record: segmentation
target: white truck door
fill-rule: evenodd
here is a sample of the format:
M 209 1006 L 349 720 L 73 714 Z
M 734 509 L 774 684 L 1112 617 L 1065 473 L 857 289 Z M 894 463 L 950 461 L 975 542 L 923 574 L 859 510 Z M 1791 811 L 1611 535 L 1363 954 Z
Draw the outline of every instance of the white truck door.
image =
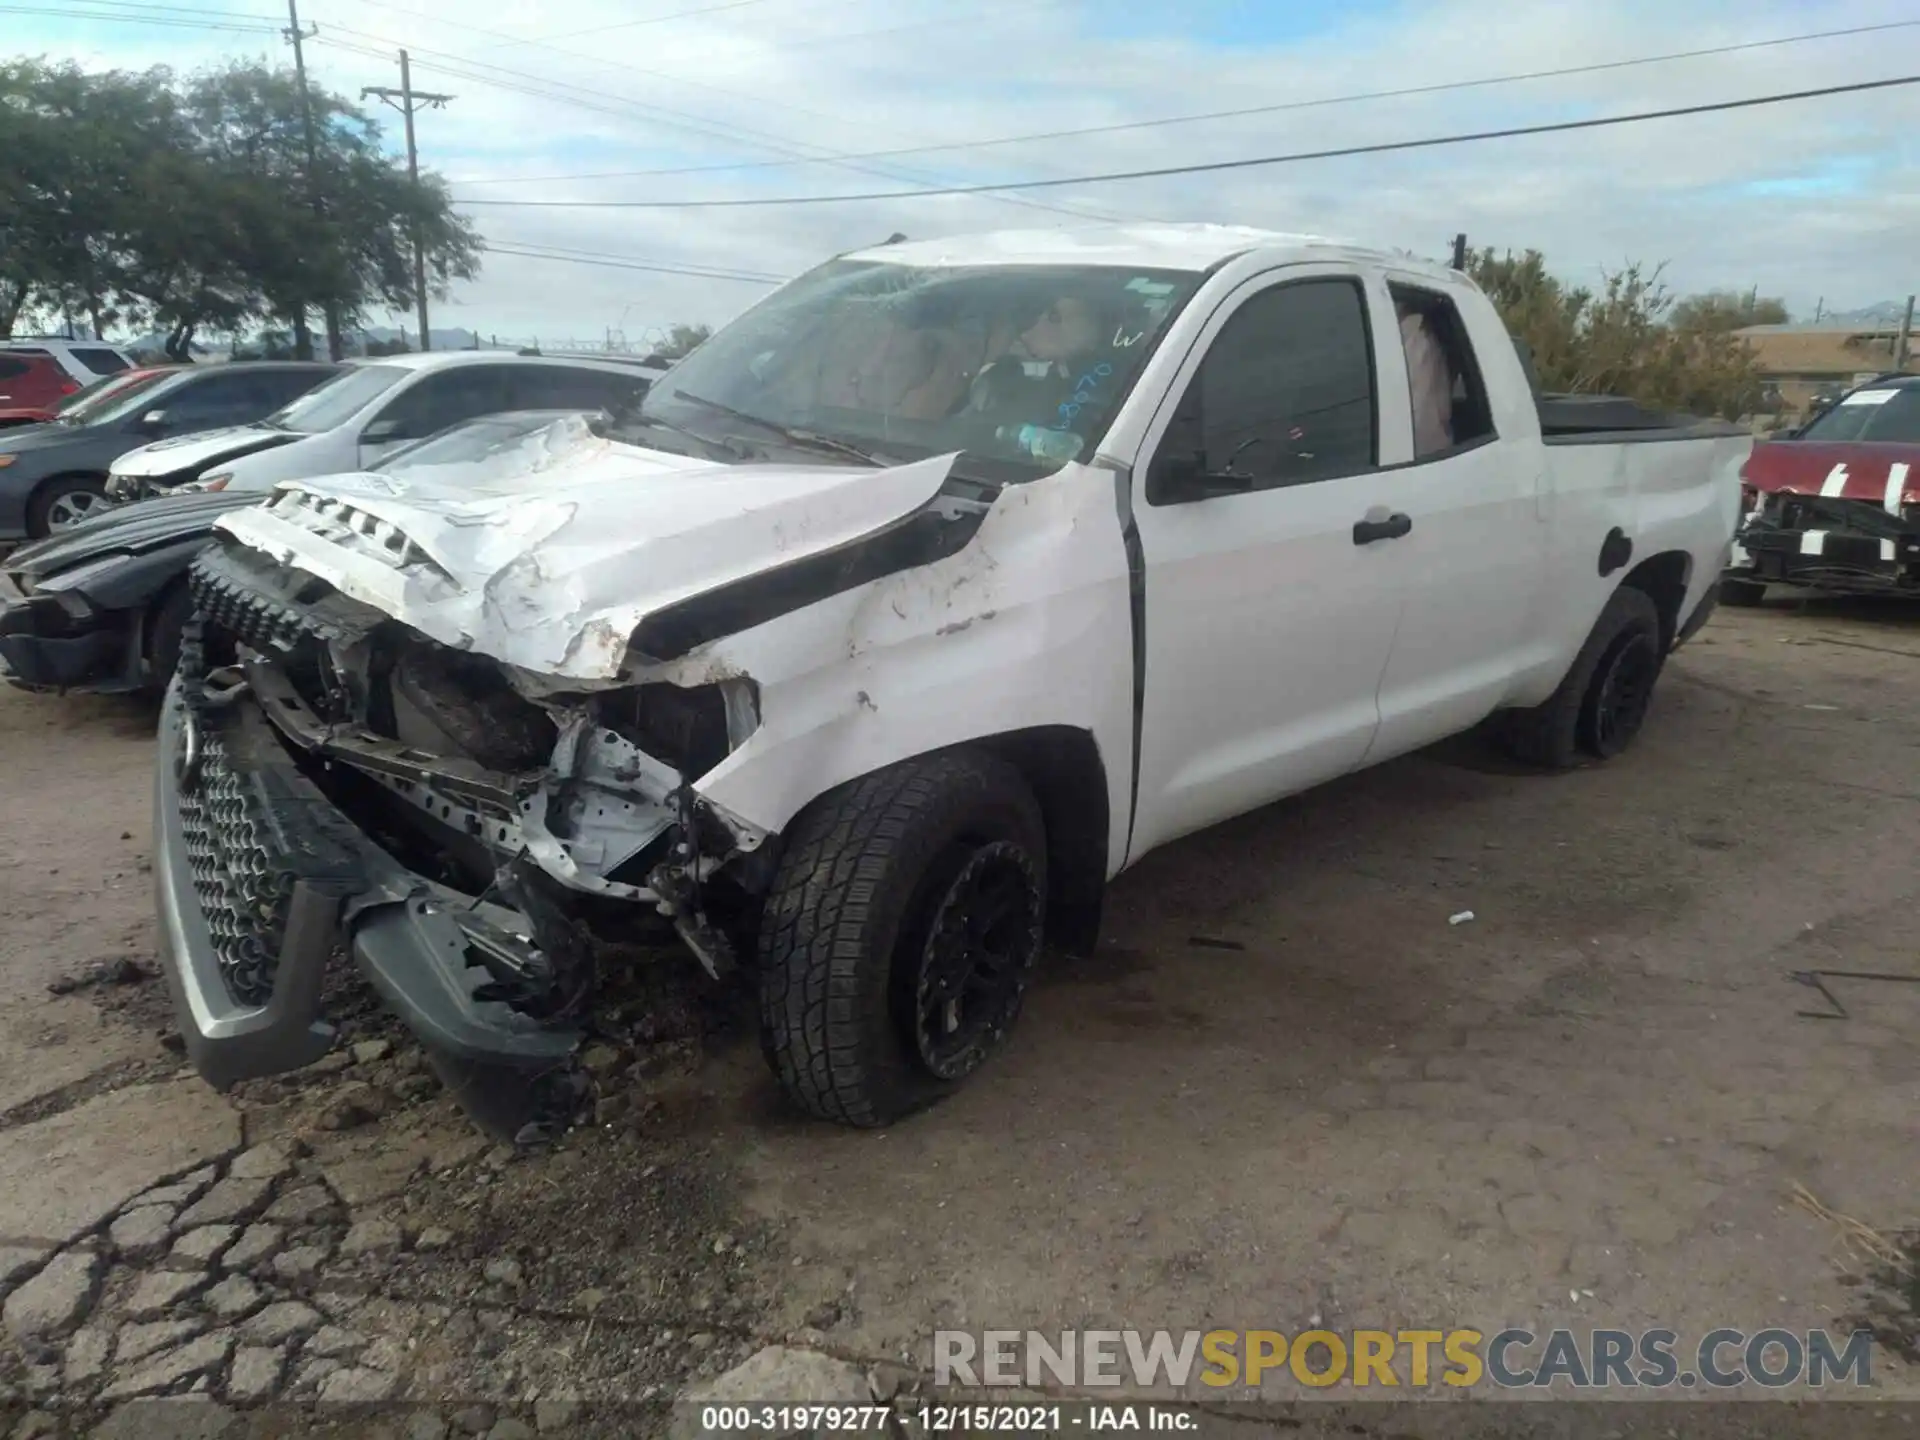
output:
M 1410 382 L 1409 365 L 1425 360 L 1444 371 L 1446 426 L 1424 436 L 1389 428 L 1382 436 L 1385 453 L 1394 464 L 1380 499 L 1408 517 L 1410 531 L 1392 547 L 1393 581 L 1406 603 L 1379 693 L 1380 726 L 1366 761 L 1379 761 L 1469 728 L 1504 700 L 1519 667 L 1539 578 L 1548 528 L 1536 503 L 1545 480 L 1538 421 L 1525 375 L 1490 306 L 1468 294 L 1462 302 L 1429 278 L 1387 275 L 1389 297 L 1398 315 L 1423 327 L 1430 349 L 1397 343 L 1381 369 L 1383 393 Z
M 1372 355 L 1391 352 L 1392 323 L 1358 275 L 1335 266 L 1289 266 L 1252 279 L 1225 298 L 1206 323 L 1146 431 L 1135 481 L 1134 514 L 1145 573 L 1145 656 L 1140 755 L 1130 855 L 1343 772 L 1361 762 L 1377 726 L 1376 692 L 1391 648 L 1400 606 L 1389 544 L 1360 544 L 1355 531 L 1378 501 L 1378 392 Z

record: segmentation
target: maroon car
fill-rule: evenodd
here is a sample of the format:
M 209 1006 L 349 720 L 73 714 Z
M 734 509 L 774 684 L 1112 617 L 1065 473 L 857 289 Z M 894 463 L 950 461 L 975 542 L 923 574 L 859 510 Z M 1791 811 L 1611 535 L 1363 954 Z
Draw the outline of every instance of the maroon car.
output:
M 1769 583 L 1802 586 L 1833 592 L 1920 595 L 1920 375 L 1884 376 L 1857 388 L 1789 438 L 1756 444 L 1742 472 L 1744 511 L 1731 565 L 1723 577 L 1719 598 L 1732 606 L 1759 604 Z

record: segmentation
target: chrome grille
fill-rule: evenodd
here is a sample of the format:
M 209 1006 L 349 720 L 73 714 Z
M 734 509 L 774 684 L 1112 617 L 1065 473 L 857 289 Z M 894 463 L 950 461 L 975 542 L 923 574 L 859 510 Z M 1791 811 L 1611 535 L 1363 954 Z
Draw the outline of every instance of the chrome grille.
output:
M 214 945 L 225 986 L 236 1003 L 263 1005 L 270 997 L 296 876 L 268 850 L 269 828 L 261 821 L 259 797 L 236 774 L 226 748 L 215 735 L 202 730 L 199 769 L 178 800 L 193 886 Z

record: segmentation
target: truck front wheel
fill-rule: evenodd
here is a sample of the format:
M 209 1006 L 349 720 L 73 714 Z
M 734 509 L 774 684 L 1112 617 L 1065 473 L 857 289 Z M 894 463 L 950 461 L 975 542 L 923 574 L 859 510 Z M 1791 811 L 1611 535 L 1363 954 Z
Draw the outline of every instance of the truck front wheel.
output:
M 1584 755 L 1605 761 L 1624 751 L 1639 733 L 1665 658 L 1660 615 L 1652 599 L 1641 590 L 1622 586 L 1609 598 L 1588 638 L 1557 690 L 1542 705 L 1502 715 L 1499 733 L 1507 748 L 1518 758 L 1550 769 L 1569 769 Z
M 817 1117 L 865 1128 L 885 1124 L 942 1097 L 980 1066 L 1003 1041 L 1017 1017 L 1040 950 L 1045 920 L 1045 833 L 1039 806 L 1016 769 L 987 753 L 958 750 L 899 763 L 828 792 L 805 810 L 790 831 L 760 927 L 758 956 L 763 1048 L 780 1083 L 799 1105 Z

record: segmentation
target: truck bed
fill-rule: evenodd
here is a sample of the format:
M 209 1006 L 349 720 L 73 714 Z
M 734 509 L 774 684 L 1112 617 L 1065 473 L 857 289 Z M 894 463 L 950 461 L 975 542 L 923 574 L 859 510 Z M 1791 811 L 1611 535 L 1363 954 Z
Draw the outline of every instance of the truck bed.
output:
M 1748 434 L 1743 427 L 1725 422 L 1657 410 L 1625 397 L 1594 394 L 1549 394 L 1538 397 L 1537 406 L 1544 441 L 1549 445 L 1633 443 L 1728 437 Z

